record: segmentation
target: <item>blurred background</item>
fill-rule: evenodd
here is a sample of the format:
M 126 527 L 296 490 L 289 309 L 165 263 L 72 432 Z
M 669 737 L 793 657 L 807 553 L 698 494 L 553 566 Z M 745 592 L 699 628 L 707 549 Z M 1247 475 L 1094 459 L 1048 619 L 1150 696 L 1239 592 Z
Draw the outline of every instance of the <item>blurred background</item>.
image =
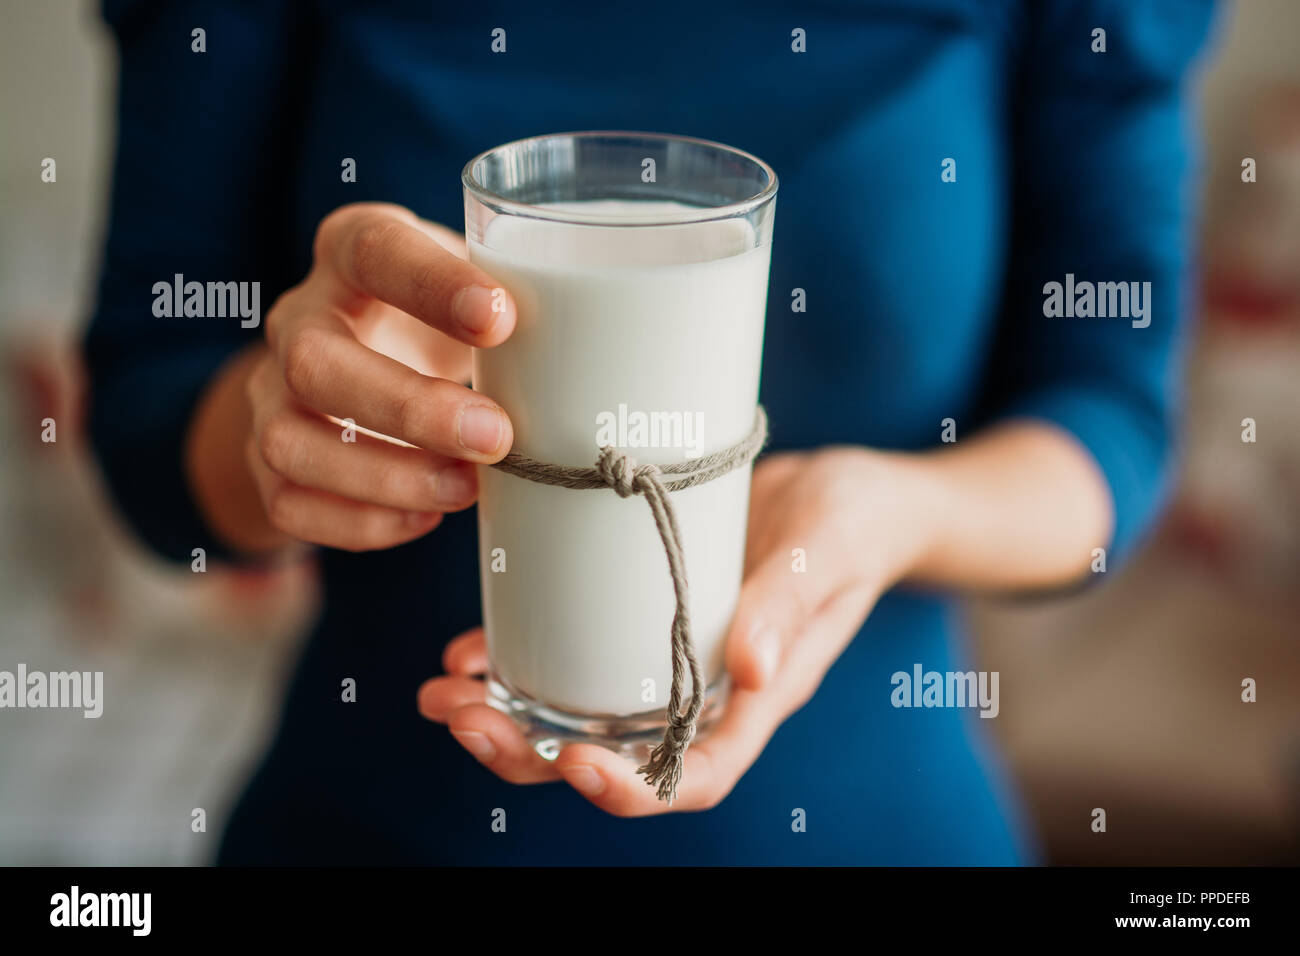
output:
M 1176 501 L 1143 555 L 1080 596 L 1021 603 L 981 602 L 970 609 L 980 668 L 1002 672 L 998 734 L 1052 863 L 1290 863 L 1300 859 L 1300 57 L 1300 2 L 1251 0 L 1227 6 L 1199 94 L 1205 155 L 1196 311 L 1182 469 Z M 320 597 L 310 561 L 266 572 L 165 569 L 130 540 L 107 505 L 81 434 L 84 382 L 74 351 L 93 299 L 111 160 L 116 63 L 94 2 L 6 2 L 0 41 L 0 670 L 103 670 L 114 703 L 93 723 L 74 710 L 0 712 L 0 864 L 194 864 L 211 859 L 225 815 L 272 728 L 281 684 Z M 1242 446 L 1242 419 L 1255 419 L 1259 441 Z M 57 183 L 41 182 L 43 158 L 57 158 Z M 1241 182 L 1244 157 L 1256 159 L 1258 182 Z M 41 442 L 41 421 L 57 421 L 57 442 Z M 1107 811 L 1107 833 L 1091 832 L 1095 807 Z M 1241 701 L 1243 679 L 1257 681 L 1257 703 Z M 206 832 L 193 832 L 190 823 L 194 809 L 205 810 Z

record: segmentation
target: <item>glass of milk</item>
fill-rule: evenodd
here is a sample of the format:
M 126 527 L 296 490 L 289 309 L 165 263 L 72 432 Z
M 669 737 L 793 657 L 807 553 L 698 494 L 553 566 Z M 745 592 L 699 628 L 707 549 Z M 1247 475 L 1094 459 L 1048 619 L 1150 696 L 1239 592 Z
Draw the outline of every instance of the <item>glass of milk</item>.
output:
M 672 464 L 728 448 L 748 436 L 755 420 L 777 179 L 770 166 L 738 149 L 686 137 L 628 132 L 589 132 L 534 137 L 497 147 L 471 160 L 462 172 L 469 257 L 508 290 L 518 306 L 518 328 L 504 345 L 474 352 L 473 386 L 502 404 L 514 424 L 514 451 L 544 462 L 590 468 L 603 445 L 613 445 L 640 463 Z M 489 701 L 514 716 L 540 754 L 551 758 L 568 740 L 592 742 L 639 756 L 662 736 L 671 681 L 670 627 L 676 605 L 667 559 L 645 498 L 620 498 L 613 490 L 577 490 L 548 486 L 481 466 L 478 514 L 483 615 L 490 662 Z M 724 645 L 741 585 L 751 469 L 745 466 L 713 481 L 671 494 L 683 539 L 695 649 L 709 684 L 702 730 L 725 703 Z

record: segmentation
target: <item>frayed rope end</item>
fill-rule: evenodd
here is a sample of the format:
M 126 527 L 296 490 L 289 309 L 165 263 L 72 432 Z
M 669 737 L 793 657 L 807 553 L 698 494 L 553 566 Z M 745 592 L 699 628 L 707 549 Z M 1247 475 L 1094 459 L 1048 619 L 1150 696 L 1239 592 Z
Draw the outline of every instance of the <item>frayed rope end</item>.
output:
M 658 783 L 657 797 L 671 806 L 676 797 L 676 790 L 682 776 L 684 767 L 684 750 L 666 741 L 654 748 L 647 763 L 639 768 L 637 772 L 645 776 L 647 785 L 653 786 Z
M 645 776 L 647 785 L 658 785 L 657 798 L 671 805 L 676 798 L 676 792 L 684 771 L 684 755 L 696 735 L 695 719 L 679 716 L 674 721 L 671 717 L 662 742 L 652 750 L 648 761 L 636 771 Z

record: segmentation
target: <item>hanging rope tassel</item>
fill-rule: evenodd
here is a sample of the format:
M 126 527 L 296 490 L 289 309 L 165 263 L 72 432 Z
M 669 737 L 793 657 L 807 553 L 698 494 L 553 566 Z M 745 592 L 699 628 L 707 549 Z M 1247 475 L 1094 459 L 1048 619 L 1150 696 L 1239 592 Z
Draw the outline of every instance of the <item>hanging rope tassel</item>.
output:
M 708 482 L 752 462 L 767 439 L 767 420 L 760 405 L 750 434 L 735 446 L 698 459 L 666 466 L 639 465 L 629 456 L 608 445 L 602 448 L 594 468 L 578 468 L 541 462 L 513 452 L 493 467 L 507 473 L 540 483 L 575 489 L 610 488 L 622 498 L 643 496 L 649 505 L 667 557 L 677 607 L 671 627 L 672 682 L 667 711 L 667 726 L 662 742 L 653 749 L 646 764 L 637 769 L 649 785 L 657 787 L 657 797 L 671 805 L 684 772 L 684 756 L 695 736 L 705 694 L 705 680 L 691 638 L 688 585 L 682 537 L 669 493 Z M 692 689 L 686 712 L 682 712 L 685 679 L 689 672 Z

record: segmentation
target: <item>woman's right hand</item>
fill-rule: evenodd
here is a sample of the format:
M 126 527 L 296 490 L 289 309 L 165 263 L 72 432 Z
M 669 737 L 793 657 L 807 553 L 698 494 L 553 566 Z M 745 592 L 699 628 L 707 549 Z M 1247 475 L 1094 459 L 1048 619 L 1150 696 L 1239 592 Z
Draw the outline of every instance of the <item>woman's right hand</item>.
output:
M 353 551 L 387 548 L 410 541 L 435 528 L 444 513 L 469 507 L 478 495 L 474 464 L 498 462 L 511 448 L 513 433 L 507 416 L 497 403 L 457 382 L 468 379 L 470 347 L 489 347 L 505 341 L 515 325 L 515 305 L 493 279 L 466 260 L 462 238 L 395 205 L 365 203 L 341 207 L 322 219 L 315 238 L 313 267 L 303 282 L 281 295 L 264 318 L 265 341 L 239 372 L 247 399 L 242 452 L 267 528 L 230 530 L 229 516 L 217 516 L 235 542 L 265 546 L 293 539 Z M 211 482 L 198 475 L 195 493 L 210 513 L 223 510 Z M 206 410 L 200 408 L 194 429 L 199 430 Z

